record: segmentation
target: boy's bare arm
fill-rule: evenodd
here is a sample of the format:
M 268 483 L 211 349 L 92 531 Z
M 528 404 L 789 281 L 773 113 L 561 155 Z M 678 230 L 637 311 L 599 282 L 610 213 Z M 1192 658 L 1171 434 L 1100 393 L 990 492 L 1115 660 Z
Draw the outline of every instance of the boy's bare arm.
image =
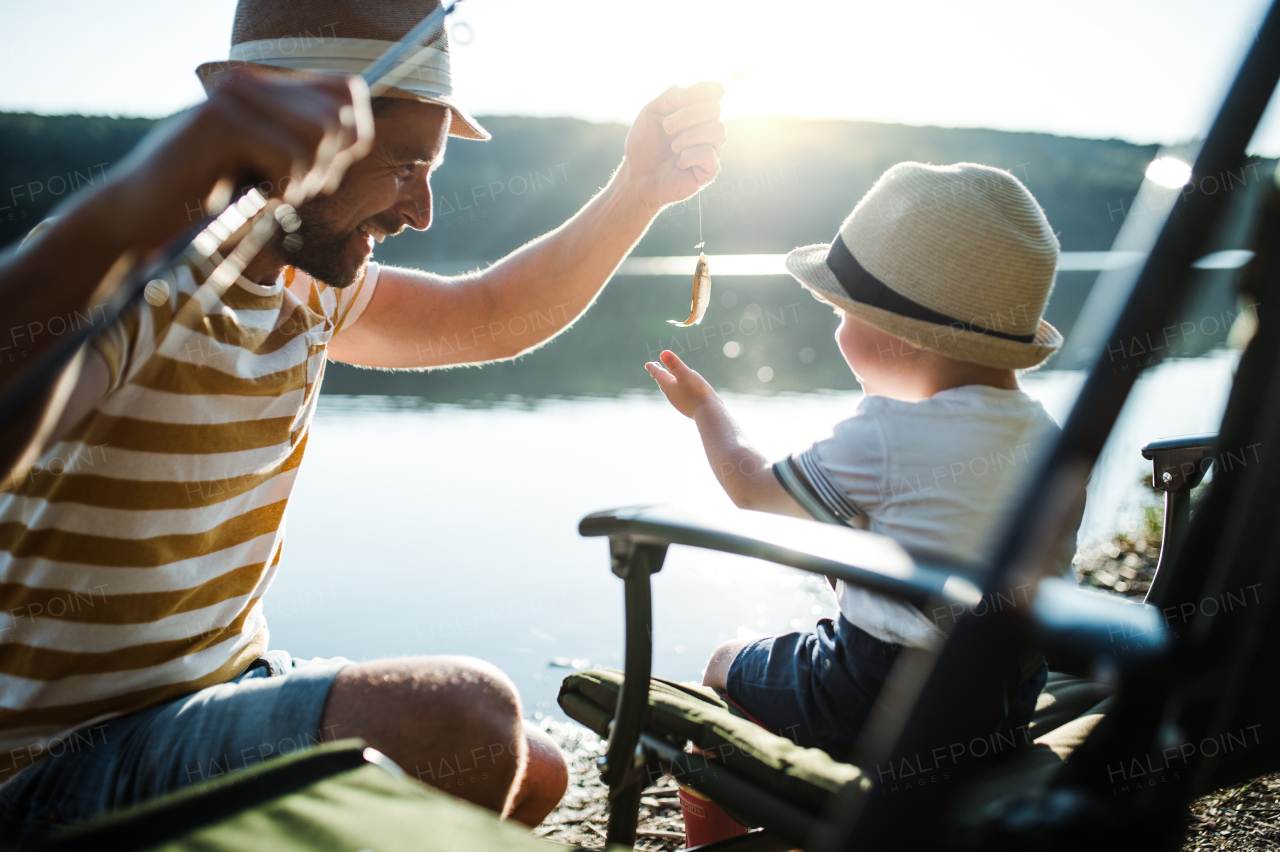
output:
M 769 461 L 752 446 L 719 397 L 705 380 L 670 351 L 661 353 L 662 365 L 651 361 L 646 367 L 675 408 L 696 422 L 713 473 L 737 507 L 805 518 L 811 517 L 783 488 L 774 475 Z

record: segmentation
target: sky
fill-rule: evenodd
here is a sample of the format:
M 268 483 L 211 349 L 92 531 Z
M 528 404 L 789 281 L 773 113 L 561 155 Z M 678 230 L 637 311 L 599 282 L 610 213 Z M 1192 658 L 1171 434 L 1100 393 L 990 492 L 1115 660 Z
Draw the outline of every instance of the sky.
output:
M 749 67 L 766 66 L 745 79 L 729 84 L 724 116 L 781 115 L 1034 131 L 1172 145 L 1203 134 L 1266 8 L 1265 0 L 942 0 L 745 2 L 741 0 L 651 0 L 643 4 L 603 0 L 466 0 L 451 19 L 455 89 L 462 104 L 474 114 L 572 116 L 595 120 L 630 121 L 642 105 L 673 83 L 727 78 Z M 204 98 L 192 69 L 200 62 L 226 58 L 235 0 L 69 0 L 57 4 L 2 1 L 0 21 L 7 48 L 0 56 L 0 110 L 147 116 L 164 116 Z M 1255 153 L 1280 156 L 1280 108 L 1272 108 L 1250 147 Z

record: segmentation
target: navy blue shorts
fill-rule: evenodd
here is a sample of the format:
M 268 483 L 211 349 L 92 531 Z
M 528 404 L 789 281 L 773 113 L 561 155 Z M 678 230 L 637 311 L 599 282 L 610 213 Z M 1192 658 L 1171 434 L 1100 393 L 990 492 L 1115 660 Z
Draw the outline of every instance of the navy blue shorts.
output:
M 732 661 L 726 680 L 727 695 L 763 725 L 803 746 L 821 748 L 839 760 L 848 760 L 878 693 L 902 647 L 876 638 L 842 618 L 820 620 L 814 630 L 758 639 L 743 648 Z M 1010 702 L 1006 729 L 1029 724 L 1037 698 L 1047 679 L 1047 667 L 1042 663 L 1036 673 L 1018 686 Z

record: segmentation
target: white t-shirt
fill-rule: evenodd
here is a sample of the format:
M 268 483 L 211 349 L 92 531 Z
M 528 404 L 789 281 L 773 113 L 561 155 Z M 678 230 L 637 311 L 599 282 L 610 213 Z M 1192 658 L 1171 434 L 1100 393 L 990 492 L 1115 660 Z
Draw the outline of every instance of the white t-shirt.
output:
M 971 385 L 943 391 L 917 403 L 876 396 L 864 397 L 854 416 L 835 425 L 833 434 L 787 460 L 801 470 L 813 496 L 838 520 L 889 536 L 913 553 L 933 553 L 949 560 L 980 561 L 987 555 L 1026 479 L 1052 445 L 1060 429 L 1039 402 L 1021 391 Z M 841 613 L 851 623 L 885 642 L 923 648 L 934 647 L 943 637 L 937 625 L 916 607 L 839 581 L 836 591 Z M 1077 517 L 1063 543 L 1058 562 L 1063 575 L 1072 578 Z

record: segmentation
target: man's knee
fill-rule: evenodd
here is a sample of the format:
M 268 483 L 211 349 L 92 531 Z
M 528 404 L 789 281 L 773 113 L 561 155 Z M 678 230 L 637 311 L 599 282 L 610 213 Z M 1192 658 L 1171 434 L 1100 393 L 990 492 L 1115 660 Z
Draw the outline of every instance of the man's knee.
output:
M 444 658 L 424 658 L 437 669 L 428 675 L 432 688 L 423 698 L 425 703 L 442 702 L 437 707 L 451 717 L 456 726 L 469 732 L 471 739 L 482 738 L 490 745 L 500 745 L 515 758 L 523 752 L 522 708 L 517 688 L 507 675 L 491 663 L 477 658 L 457 656 Z
M 445 682 L 433 695 L 446 702 L 445 716 L 442 734 L 451 741 L 449 749 L 459 752 L 458 766 L 465 764 L 478 768 L 486 768 L 511 782 L 526 759 L 528 748 L 526 741 L 518 690 L 508 676 L 490 663 L 470 657 L 453 657 L 450 661 Z
M 326 722 L 340 725 L 337 736 L 362 736 L 369 740 L 374 733 L 399 733 L 411 740 L 426 740 L 494 744 L 494 759 L 510 751 L 509 759 L 514 766 L 523 754 L 521 707 L 517 688 L 501 670 L 482 660 L 458 655 L 381 660 L 353 665 L 342 670 L 331 689 L 325 716 Z
M 521 704 L 517 688 L 507 675 L 491 663 L 475 658 L 459 657 L 453 683 L 455 687 L 454 701 L 463 715 L 470 717 L 487 729 L 488 739 L 507 747 L 514 757 L 523 753 L 524 735 Z M 514 743 L 517 748 L 509 748 Z

